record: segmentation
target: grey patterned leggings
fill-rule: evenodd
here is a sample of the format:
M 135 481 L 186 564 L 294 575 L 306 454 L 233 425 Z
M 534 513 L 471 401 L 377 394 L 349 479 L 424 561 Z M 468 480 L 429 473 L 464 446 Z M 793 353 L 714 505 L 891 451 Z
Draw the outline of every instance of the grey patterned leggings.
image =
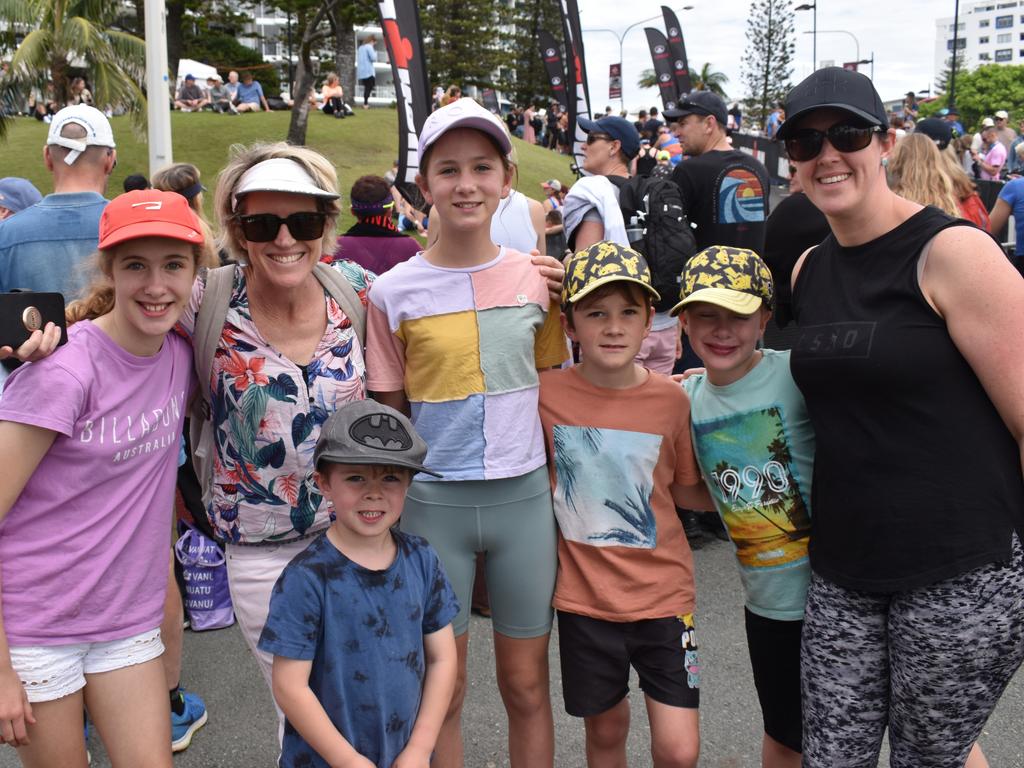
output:
M 888 726 L 891 751 L 890 765 L 896 768 L 961 768 L 982 727 L 1024 657 L 1024 553 L 1015 535 L 1011 563 L 994 563 L 927 587 L 894 594 L 869 593 L 845 589 L 814 575 L 808 593 L 802 639 L 801 662 L 804 732 L 802 765 L 806 768 L 876 768 L 884 731 Z

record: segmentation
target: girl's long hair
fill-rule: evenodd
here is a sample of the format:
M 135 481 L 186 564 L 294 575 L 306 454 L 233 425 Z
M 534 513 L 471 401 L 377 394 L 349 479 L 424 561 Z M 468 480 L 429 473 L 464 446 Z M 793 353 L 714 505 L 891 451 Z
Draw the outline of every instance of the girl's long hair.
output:
M 946 149 L 939 152 L 942 166 L 952 181 L 956 198 L 961 201 L 965 200 L 975 194 L 977 187 L 960 162 L 957 151 L 957 142 L 950 142 Z
M 910 134 L 902 139 L 896 146 L 890 167 L 893 191 L 905 198 L 924 205 L 932 205 L 955 217 L 961 216 L 957 197 L 954 192 L 953 182 L 943 166 L 939 150 L 931 138 L 923 134 Z

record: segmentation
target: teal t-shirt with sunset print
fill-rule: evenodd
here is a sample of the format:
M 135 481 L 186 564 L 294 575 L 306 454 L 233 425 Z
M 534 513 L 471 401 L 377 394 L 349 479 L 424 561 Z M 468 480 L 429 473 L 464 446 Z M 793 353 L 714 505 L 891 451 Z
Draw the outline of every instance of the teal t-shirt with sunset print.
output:
M 790 373 L 788 351 L 763 350 L 763 358 L 742 379 L 725 386 L 712 385 L 704 375 L 692 376 L 683 383 L 691 402 L 691 428 L 696 459 L 717 509 L 736 548 L 736 554 L 749 611 L 774 620 L 802 620 L 810 569 L 807 552 L 810 534 L 810 505 L 814 447 L 814 435 L 804 400 Z

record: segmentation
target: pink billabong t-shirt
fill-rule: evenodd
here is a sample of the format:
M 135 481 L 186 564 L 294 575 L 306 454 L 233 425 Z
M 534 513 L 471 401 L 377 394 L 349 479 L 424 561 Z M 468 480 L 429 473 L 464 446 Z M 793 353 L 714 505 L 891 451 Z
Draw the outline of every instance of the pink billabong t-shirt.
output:
M 50 645 L 117 640 L 156 628 L 161 624 L 169 564 L 169 533 L 183 419 L 194 377 L 190 344 L 172 333 L 153 357 L 139 357 L 126 352 L 90 321 L 81 321 L 69 329 L 69 342 L 48 358 L 16 370 L 6 381 L 0 407 L 0 420 L 38 426 L 59 433 L 0 527 L 0 565 L 4 627 L 10 646 Z

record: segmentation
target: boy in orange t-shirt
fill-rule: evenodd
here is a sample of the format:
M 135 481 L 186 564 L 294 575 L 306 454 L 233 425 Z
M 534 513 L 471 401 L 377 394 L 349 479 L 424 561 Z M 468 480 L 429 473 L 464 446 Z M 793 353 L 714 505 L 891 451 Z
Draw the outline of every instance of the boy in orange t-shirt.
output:
M 567 712 L 585 720 L 588 766 L 625 765 L 625 745 L 629 728 L 628 667 L 636 668 L 646 700 L 655 766 L 695 767 L 699 753 L 699 670 L 693 618 L 694 590 L 692 555 L 674 508 L 711 509 L 711 501 L 699 475 L 691 446 L 688 399 L 678 384 L 633 362 L 650 328 L 655 292 L 644 257 L 630 249 L 604 240 L 573 256 L 568 262 L 562 295 L 562 322 L 568 336 L 580 345 L 582 361 L 577 367 L 541 373 L 540 410 L 548 453 L 555 512 L 559 527 L 558 570 L 554 601 L 557 610 L 564 699 Z

